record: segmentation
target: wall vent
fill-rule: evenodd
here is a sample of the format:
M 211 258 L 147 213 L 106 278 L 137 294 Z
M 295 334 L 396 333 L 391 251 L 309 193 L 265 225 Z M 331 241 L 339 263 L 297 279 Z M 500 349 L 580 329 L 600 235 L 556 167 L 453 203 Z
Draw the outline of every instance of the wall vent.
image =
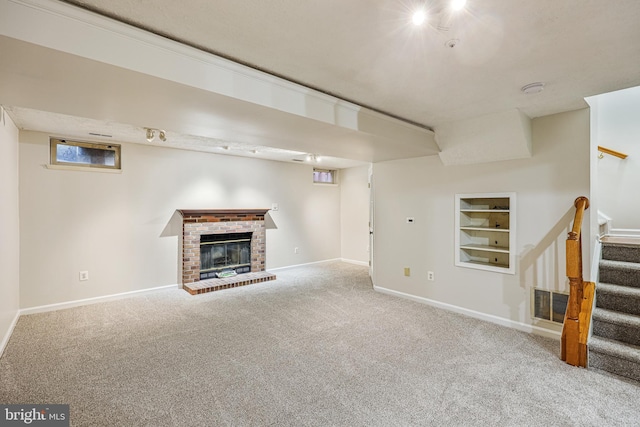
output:
M 540 319 L 562 324 L 563 323 L 567 306 L 569 294 L 539 289 L 534 289 L 534 303 L 533 318 Z

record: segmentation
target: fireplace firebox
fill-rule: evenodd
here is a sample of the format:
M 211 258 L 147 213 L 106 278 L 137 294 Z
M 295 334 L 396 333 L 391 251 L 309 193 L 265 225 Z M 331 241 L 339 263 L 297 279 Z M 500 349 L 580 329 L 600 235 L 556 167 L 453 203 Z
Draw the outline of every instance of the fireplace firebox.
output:
M 249 232 L 243 233 L 211 234 L 205 234 L 200 236 L 200 280 L 204 280 L 212 278 L 222 277 L 250 272 L 251 270 L 251 241 L 253 233 Z

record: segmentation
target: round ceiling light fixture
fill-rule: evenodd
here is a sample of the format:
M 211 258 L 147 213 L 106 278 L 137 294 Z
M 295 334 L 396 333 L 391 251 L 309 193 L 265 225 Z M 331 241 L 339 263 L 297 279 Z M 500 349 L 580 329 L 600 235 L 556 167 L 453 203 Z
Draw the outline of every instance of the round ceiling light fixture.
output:
M 451 3 L 451 8 L 456 11 L 462 10 L 465 7 L 466 3 L 467 0 L 452 0 Z
M 422 25 L 425 21 L 427 16 L 425 10 L 423 9 L 419 9 L 414 12 L 412 16 L 412 21 L 414 25 L 418 26 Z
M 541 93 L 544 89 L 544 83 L 540 82 L 534 82 L 536 83 L 531 83 L 524 86 L 521 89 L 522 92 L 527 95 Z

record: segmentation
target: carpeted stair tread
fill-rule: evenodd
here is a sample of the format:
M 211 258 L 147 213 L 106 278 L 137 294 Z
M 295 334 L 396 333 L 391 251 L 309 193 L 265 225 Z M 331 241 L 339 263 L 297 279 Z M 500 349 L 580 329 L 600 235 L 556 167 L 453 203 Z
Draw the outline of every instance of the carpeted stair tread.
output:
M 603 259 L 599 261 L 601 267 L 607 267 L 626 270 L 630 270 L 635 271 L 640 270 L 640 263 L 624 261 L 614 260 Z
M 599 353 L 638 364 L 640 369 L 640 346 L 637 346 L 629 344 L 621 343 L 617 341 L 597 336 L 592 336 L 590 339 L 588 344 L 590 352 L 594 352 Z
M 640 246 L 628 243 L 605 243 L 602 247 L 602 259 L 609 260 L 615 260 L 620 261 L 640 263 Z
M 597 292 L 601 293 L 615 294 L 631 298 L 640 298 L 640 287 L 633 287 L 602 282 L 597 284 Z
M 623 324 L 627 326 L 636 328 L 640 328 L 640 316 L 628 314 L 610 310 L 599 308 L 595 308 L 593 314 L 593 318 L 599 320 L 611 323 Z
M 640 316 L 599 308 L 595 308 L 593 314 L 593 335 L 619 341 L 625 343 L 640 346 Z
M 588 365 L 590 369 L 599 369 L 623 377 L 640 382 L 640 348 L 633 346 L 622 344 L 603 338 L 593 336 L 589 341 L 589 350 Z
M 640 288 L 617 285 L 608 283 L 599 283 L 597 288 L 596 299 L 596 307 L 635 315 L 640 315 Z
M 599 267 L 599 277 L 601 282 L 633 287 L 640 287 L 640 264 L 631 262 L 608 260 L 600 260 Z

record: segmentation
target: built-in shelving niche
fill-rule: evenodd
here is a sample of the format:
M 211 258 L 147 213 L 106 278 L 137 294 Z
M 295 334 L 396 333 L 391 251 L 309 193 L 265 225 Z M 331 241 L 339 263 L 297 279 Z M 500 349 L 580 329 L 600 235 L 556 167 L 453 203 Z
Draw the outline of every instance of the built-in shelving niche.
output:
M 455 266 L 465 267 L 511 274 L 515 274 L 515 193 L 483 193 L 481 194 L 456 194 L 455 201 L 455 213 L 456 217 L 455 226 Z

